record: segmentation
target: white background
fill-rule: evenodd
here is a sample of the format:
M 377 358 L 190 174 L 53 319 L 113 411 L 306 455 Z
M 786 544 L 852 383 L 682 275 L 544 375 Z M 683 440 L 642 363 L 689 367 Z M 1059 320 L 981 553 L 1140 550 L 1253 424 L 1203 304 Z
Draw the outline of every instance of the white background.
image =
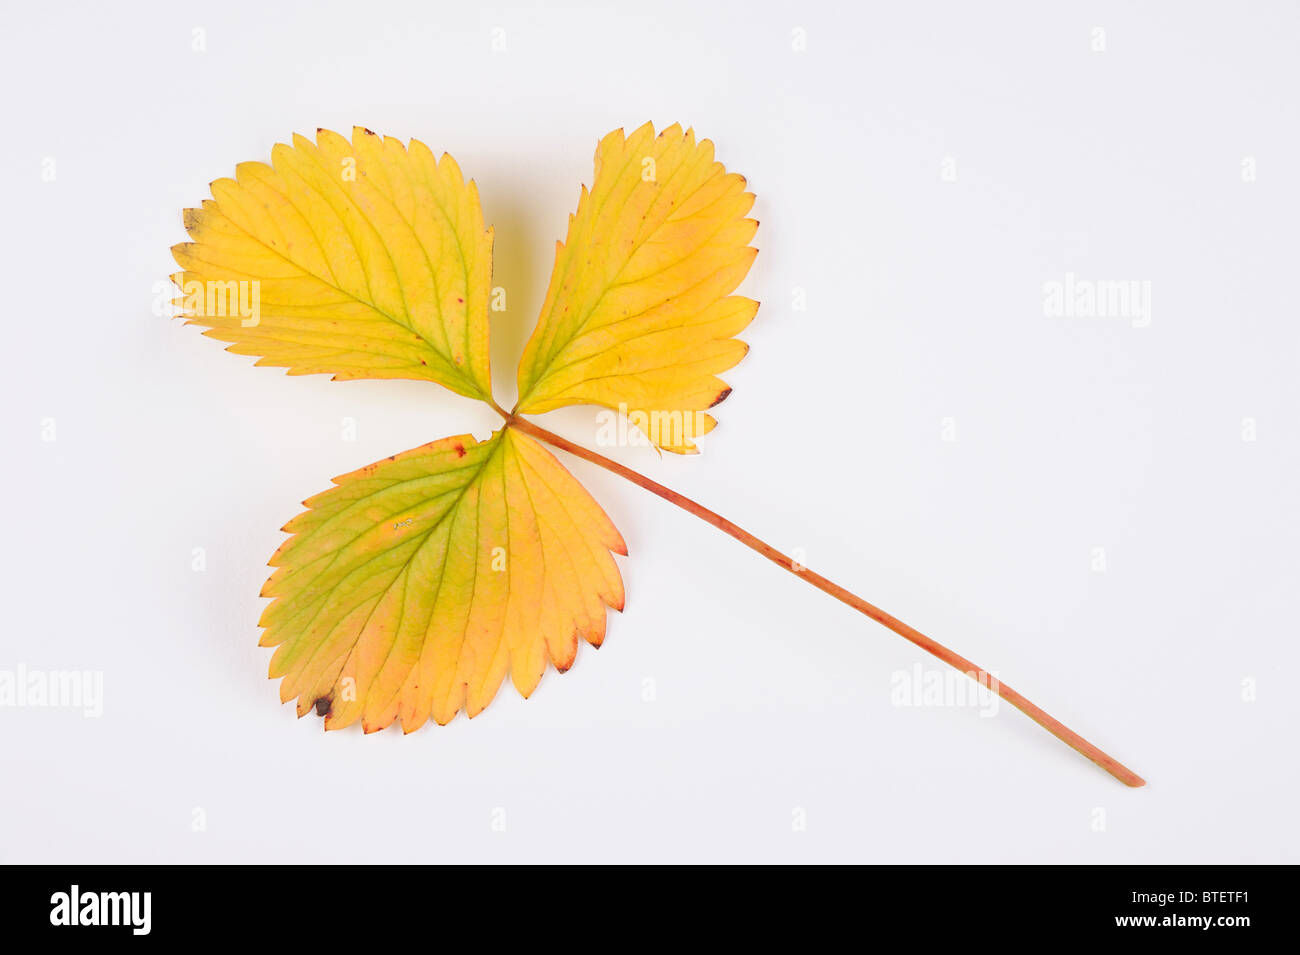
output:
M 0 708 L 0 861 L 370 862 L 767 860 L 1143 862 L 1300 861 L 1297 803 L 1297 389 L 1298 9 L 1291 3 L 1000 4 L 777 4 L 495 5 L 359 2 L 241 3 L 25 4 L 8 12 L 0 50 L 7 137 L 0 159 L 4 282 L 2 668 L 102 670 L 104 716 L 59 709 Z M 1127 790 L 1013 710 L 893 706 L 890 677 L 930 658 L 682 512 L 582 462 L 570 462 L 627 537 L 627 613 L 613 618 L 607 643 L 523 702 L 508 684 L 481 717 L 414 733 L 328 733 L 280 704 L 258 641 L 259 589 L 282 524 L 334 475 L 441 436 L 495 427 L 493 413 L 432 385 L 288 378 L 151 311 L 187 207 L 208 196 L 206 185 L 299 131 L 360 125 L 450 151 L 480 186 L 509 310 L 492 319 L 498 399 L 514 399 L 513 367 L 541 303 L 554 251 L 602 133 L 646 122 L 692 124 L 756 192 L 761 254 L 741 291 L 764 301 L 716 431 L 692 459 L 621 447 L 612 455 L 714 508 L 988 668 L 1149 779 L 1146 790 Z M 1043 285 L 1065 277 L 1151 282 L 1152 322 L 1045 317 Z M 595 411 L 570 408 L 543 423 L 591 444 Z

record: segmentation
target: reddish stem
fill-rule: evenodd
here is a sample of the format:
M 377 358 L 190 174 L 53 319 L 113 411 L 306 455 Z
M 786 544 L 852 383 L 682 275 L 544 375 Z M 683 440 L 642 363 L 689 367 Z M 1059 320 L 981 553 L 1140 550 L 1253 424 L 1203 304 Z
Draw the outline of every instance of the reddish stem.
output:
M 614 473 L 700 518 L 815 587 L 869 617 L 990 689 L 1048 731 L 1128 786 L 1137 787 L 1145 785 L 1145 780 L 1015 691 L 973 663 L 837 584 L 806 568 L 768 544 L 715 512 L 631 469 L 522 418 L 502 411 L 508 422 L 521 431 Z

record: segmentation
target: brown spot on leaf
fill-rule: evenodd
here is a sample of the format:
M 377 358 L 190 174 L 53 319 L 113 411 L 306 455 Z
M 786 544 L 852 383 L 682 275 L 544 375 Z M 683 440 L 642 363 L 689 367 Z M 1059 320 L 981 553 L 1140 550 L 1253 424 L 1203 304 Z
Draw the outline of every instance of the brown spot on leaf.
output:
M 318 698 L 314 701 L 314 705 L 317 716 L 324 717 L 330 715 L 332 707 L 332 694 Z
M 731 394 L 732 390 L 729 386 L 722 391 L 718 395 L 711 403 L 709 406 L 711 408 L 716 406 L 722 402 Z
M 453 447 L 457 453 L 459 457 L 464 458 L 466 451 L 462 443 L 458 443 Z

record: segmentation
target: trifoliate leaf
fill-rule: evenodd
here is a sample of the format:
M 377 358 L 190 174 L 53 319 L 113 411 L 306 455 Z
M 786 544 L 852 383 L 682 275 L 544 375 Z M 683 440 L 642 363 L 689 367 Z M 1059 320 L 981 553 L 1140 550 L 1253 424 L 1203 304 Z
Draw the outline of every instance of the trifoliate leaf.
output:
M 540 443 L 508 426 L 481 443 L 468 435 L 435 441 L 335 479 L 335 487 L 304 502 L 309 509 L 283 528 L 292 534 L 269 563 L 276 568 L 262 594 L 275 598 L 263 614 L 263 646 L 277 646 L 269 675 L 282 678 L 281 700 L 296 699 L 300 717 L 315 706 L 329 730 L 361 721 L 367 733 L 399 721 L 408 733 L 430 719 L 445 725 L 463 707 L 472 718 L 491 702 L 507 672 L 525 698 L 537 685 L 549 661 L 562 671 L 574 664 L 579 636 L 596 646 L 604 640 L 607 606 L 622 610 L 624 599 L 621 577 L 610 552 L 627 554 L 622 537 L 595 501 Z
M 757 302 L 731 294 L 746 274 L 757 252 L 749 245 L 758 223 L 746 217 L 755 197 L 745 191 L 745 180 L 714 161 L 713 145 L 674 125 L 656 136 L 648 123 L 626 138 L 620 129 L 603 138 L 597 150 L 592 190 L 582 190 L 576 215 L 571 216 L 566 240 L 558 245 L 555 265 L 539 323 L 528 343 L 518 370 L 519 413 L 539 413 L 572 404 L 590 403 L 623 412 L 661 449 L 684 453 L 696 451 L 693 438 L 712 429 L 716 421 L 704 411 L 724 399 L 731 391 L 717 375 L 740 362 L 748 347 L 734 338 L 755 316 Z
M 468 435 L 431 443 L 345 475 L 283 529 L 293 535 L 272 558 L 262 644 L 277 647 L 270 670 L 301 716 L 314 707 L 330 729 L 360 721 L 369 732 L 399 721 L 408 733 L 430 719 L 446 724 L 464 707 L 472 717 L 492 700 L 507 672 L 526 697 L 551 662 L 562 671 L 574 663 L 579 636 L 598 646 L 605 636 L 605 607 L 623 608 L 623 585 L 612 554 L 627 551 L 609 518 L 536 438 L 613 472 L 675 504 L 988 687 L 986 671 L 703 506 L 520 415 L 591 402 L 625 413 L 659 448 L 687 454 L 716 422 L 704 412 L 730 393 L 717 374 L 739 362 L 747 347 L 734 338 L 754 316 L 758 303 L 731 294 L 753 262 L 755 222 L 745 217 L 754 202 L 742 179 L 713 161 L 712 145 L 675 125 L 656 137 L 648 124 L 626 138 L 620 129 L 599 143 L 593 189 L 584 189 L 558 257 L 542 315 L 520 363 L 517 412 L 506 412 L 491 399 L 486 315 L 492 236 L 484 228 L 476 191 L 447 155 L 439 162 L 416 140 L 409 148 L 359 128 L 351 145 L 331 132 L 274 149 L 272 166 L 243 163 L 235 179 L 213 183 L 214 200 L 185 215 L 194 242 L 175 247 L 185 315 L 236 350 L 298 373 L 327 372 L 339 377 L 424 378 L 488 402 L 507 424 L 484 443 Z M 1129 786 L 1142 786 L 1142 778 L 996 679 L 997 694 Z
M 178 303 L 188 322 L 208 327 L 207 335 L 232 343 L 228 351 L 261 357 L 257 364 L 287 367 L 290 374 L 328 373 L 337 379 L 400 378 L 434 380 L 465 396 L 490 398 L 488 320 L 493 232 L 485 229 L 475 184 L 465 182 L 455 161 L 445 153 L 440 160 L 418 139 L 405 148 L 399 140 L 356 128 L 351 142 L 332 132 L 319 129 L 316 144 L 301 136 L 273 148 L 271 165 L 250 161 L 237 166 L 235 179 L 220 179 L 211 184 L 213 199 L 185 212 L 184 222 L 193 241 L 173 247 L 173 255 L 184 271 L 174 277 L 184 293 Z

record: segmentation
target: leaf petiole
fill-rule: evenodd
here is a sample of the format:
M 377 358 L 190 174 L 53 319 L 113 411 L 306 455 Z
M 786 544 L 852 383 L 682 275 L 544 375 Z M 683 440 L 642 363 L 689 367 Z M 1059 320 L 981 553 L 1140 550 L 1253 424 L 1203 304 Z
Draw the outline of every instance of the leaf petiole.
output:
M 549 431 L 524 418 L 510 414 L 493 404 L 508 424 L 531 436 L 616 474 L 696 516 L 827 594 L 867 616 L 996 693 L 1045 729 L 1126 785 L 1137 788 L 1146 784 L 1144 779 L 975 664 L 837 584 L 797 563 L 790 557 L 715 512 L 621 464 Z

